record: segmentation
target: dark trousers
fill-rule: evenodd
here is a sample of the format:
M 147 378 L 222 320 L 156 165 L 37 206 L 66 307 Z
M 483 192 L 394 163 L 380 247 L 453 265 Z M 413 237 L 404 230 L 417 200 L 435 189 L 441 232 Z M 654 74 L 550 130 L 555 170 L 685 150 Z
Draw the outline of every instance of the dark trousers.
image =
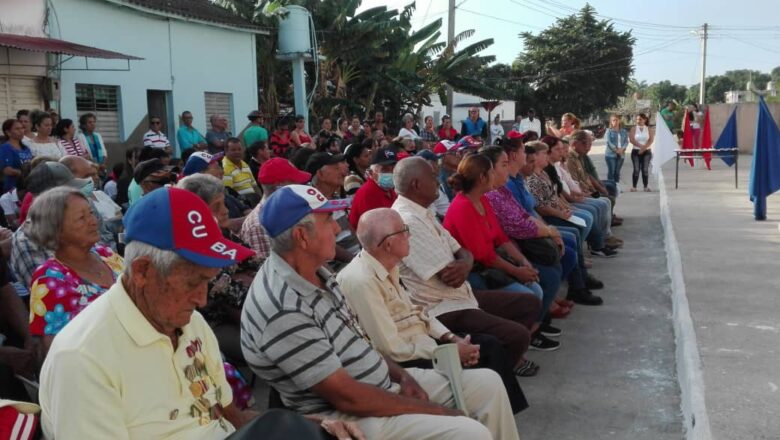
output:
M 635 189 L 638 182 L 640 172 L 641 170 L 643 184 L 646 189 L 648 187 L 649 173 L 649 168 L 652 156 L 652 152 L 648 151 L 640 156 L 638 150 L 634 149 L 631 154 L 631 157 L 633 168 L 632 182 Z
M 257 418 L 248 423 L 239 430 L 228 437 L 229 440 L 253 440 L 257 439 L 270 440 L 287 440 L 291 439 L 302 440 L 321 440 L 326 438 L 322 433 L 318 425 L 291 411 L 278 409 L 270 409 Z
M 530 341 L 530 328 L 538 317 L 541 307 L 541 302 L 535 296 L 497 291 L 475 291 L 474 293 L 480 308 L 455 311 L 438 315 L 437 319 L 453 332 L 461 334 L 486 334 L 494 337 L 501 341 L 512 366 L 516 365 L 528 348 Z

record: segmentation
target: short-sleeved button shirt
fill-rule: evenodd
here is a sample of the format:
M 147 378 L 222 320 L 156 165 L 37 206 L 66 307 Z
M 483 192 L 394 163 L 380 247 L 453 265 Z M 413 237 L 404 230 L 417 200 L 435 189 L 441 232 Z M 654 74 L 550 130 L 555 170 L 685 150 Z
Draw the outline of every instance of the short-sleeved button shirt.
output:
M 278 390 L 284 403 L 287 407 L 302 413 L 316 413 L 334 410 L 330 404 L 310 389 L 341 368 L 357 381 L 387 390 L 397 389 L 390 380 L 388 367 L 382 356 L 371 347 L 345 300 L 332 273 L 321 267 L 318 274 L 325 284 L 325 288 L 319 288 L 300 276 L 276 253 L 272 252 L 255 278 L 244 305 L 241 320 L 241 343 L 243 354 L 256 375 Z
M 180 329 L 176 350 L 169 337 L 158 332 L 149 322 L 129 297 L 120 279 L 116 284 L 69 323 L 54 339 L 41 372 L 40 389 L 40 402 L 42 409 L 42 425 L 46 438 L 71 439 L 145 439 L 161 438 L 174 439 L 222 440 L 234 432 L 234 428 L 223 416 L 223 408 L 232 402 L 233 394 L 227 381 L 216 338 L 199 312 L 193 312 L 189 323 Z
M 256 183 L 248 164 L 242 160 L 238 165 L 226 158 L 222 158 L 222 162 L 224 174 L 223 180 L 224 186 L 231 188 L 241 195 L 251 194 L 255 194 L 253 184 Z

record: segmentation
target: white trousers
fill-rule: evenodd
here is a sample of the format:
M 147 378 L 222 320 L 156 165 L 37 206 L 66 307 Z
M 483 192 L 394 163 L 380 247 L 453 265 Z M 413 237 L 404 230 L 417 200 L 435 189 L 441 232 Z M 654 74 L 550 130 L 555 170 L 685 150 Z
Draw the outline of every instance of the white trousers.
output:
M 504 386 L 499 377 L 494 371 L 486 369 L 463 370 L 462 384 L 468 413 L 470 417 L 459 417 L 412 414 L 388 417 L 368 417 L 360 418 L 335 411 L 322 414 L 328 417 L 357 422 L 368 439 L 407 440 L 479 440 L 483 439 L 508 440 L 520 440 L 517 428 Z M 405 370 L 413 377 L 428 394 L 430 401 L 439 403 L 449 407 L 455 407 L 448 379 L 434 370 L 413 368 Z

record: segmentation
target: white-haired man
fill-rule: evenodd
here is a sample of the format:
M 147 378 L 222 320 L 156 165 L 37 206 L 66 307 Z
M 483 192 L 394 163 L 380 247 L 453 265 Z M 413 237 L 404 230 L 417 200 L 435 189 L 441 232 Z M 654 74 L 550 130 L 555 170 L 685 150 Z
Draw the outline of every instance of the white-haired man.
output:
M 271 384 L 280 394 L 285 405 L 299 412 L 355 421 L 370 439 L 416 439 L 425 438 L 448 439 L 517 439 L 517 431 L 504 389 L 497 375 L 486 370 L 480 387 L 465 386 L 467 412 L 477 420 L 444 405 L 453 403 L 448 379 L 433 370 L 413 368 L 405 370 L 373 349 L 349 308 L 333 275 L 323 265 L 334 257 L 336 235 L 339 229 L 331 214 L 348 207 L 348 201 L 329 200 L 313 187 L 292 185 L 277 190 L 268 200 L 262 212 L 262 224 L 271 239 L 272 252 L 255 279 L 242 312 L 242 345 L 245 357 L 256 374 Z
M 288 438 L 317 438 L 316 427 L 287 412 L 271 412 L 259 419 L 254 411 L 242 411 L 232 404 L 232 392 L 226 378 L 216 338 L 201 315 L 195 309 L 206 304 L 208 283 L 223 267 L 236 264 L 252 255 L 252 251 L 224 238 L 208 206 L 197 195 L 181 189 L 163 188 L 150 193 L 132 207 L 124 218 L 126 239 L 124 274 L 111 288 L 71 321 L 54 339 L 41 372 L 40 401 L 43 413 L 42 424 L 46 438 L 71 439 L 140 439 L 163 438 L 208 439 L 244 439 L 277 433 L 282 422 L 297 424 L 310 432 L 288 433 Z

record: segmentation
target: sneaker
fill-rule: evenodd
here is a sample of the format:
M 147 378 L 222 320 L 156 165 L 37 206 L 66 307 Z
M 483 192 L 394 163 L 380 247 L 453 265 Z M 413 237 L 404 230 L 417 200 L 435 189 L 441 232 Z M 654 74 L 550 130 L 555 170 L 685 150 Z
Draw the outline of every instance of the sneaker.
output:
M 623 246 L 623 240 L 620 239 L 614 236 L 609 236 L 605 241 L 605 245 L 612 248 L 619 248 Z
M 529 360 L 525 360 L 523 364 L 518 367 L 514 370 L 514 375 L 522 377 L 531 377 L 536 375 L 539 370 L 539 366 L 533 362 Z
M 585 289 L 581 289 L 579 290 L 571 290 L 568 292 L 567 299 L 573 300 L 577 304 L 593 306 L 603 305 L 603 299 L 597 295 L 593 295 L 589 290 Z
M 543 335 L 549 337 L 558 337 L 562 334 L 562 330 L 549 324 L 544 323 L 539 327 L 539 332 Z
M 534 350 L 541 351 L 552 351 L 557 350 L 560 346 L 560 342 L 552 340 L 540 333 L 536 333 L 538 334 L 533 335 L 529 348 Z
M 590 251 L 591 255 L 604 258 L 614 258 L 617 254 L 617 252 L 613 250 L 606 247 L 604 247 L 604 248 L 596 250 L 592 250 Z
M 601 281 L 592 276 L 593 275 L 588 274 L 585 281 L 586 287 L 587 289 L 592 290 L 598 290 L 603 288 L 605 284 Z

